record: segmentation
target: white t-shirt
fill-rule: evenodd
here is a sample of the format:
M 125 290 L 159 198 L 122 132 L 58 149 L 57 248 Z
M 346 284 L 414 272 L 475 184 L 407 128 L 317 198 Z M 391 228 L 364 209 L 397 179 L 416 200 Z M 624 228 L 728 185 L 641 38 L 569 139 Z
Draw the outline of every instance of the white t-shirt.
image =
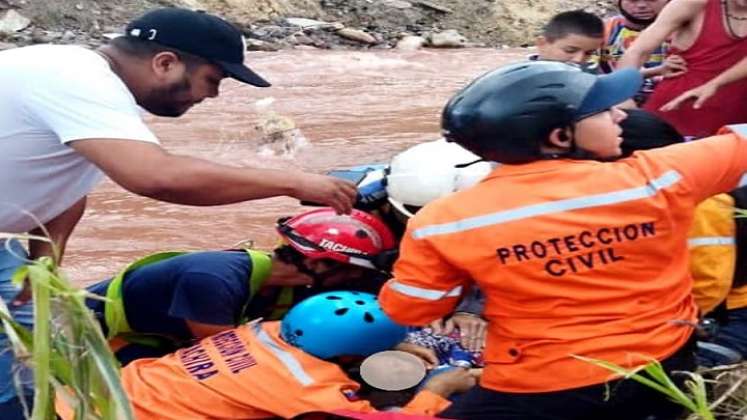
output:
M 158 143 L 157 139 L 141 119 L 141 111 L 131 93 L 102 56 L 91 50 L 76 46 L 40 45 L 0 51 L 0 232 L 24 233 L 39 225 L 30 214 L 44 224 L 60 214 L 90 192 L 104 176 L 97 167 L 68 145 L 74 140 L 99 138 L 120 139 Z

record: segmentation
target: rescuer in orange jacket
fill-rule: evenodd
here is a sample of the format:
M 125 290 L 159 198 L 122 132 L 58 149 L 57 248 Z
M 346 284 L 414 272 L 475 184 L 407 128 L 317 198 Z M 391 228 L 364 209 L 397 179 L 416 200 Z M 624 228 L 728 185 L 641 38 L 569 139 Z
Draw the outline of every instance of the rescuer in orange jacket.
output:
M 485 159 L 503 163 L 476 186 L 429 203 L 410 220 L 391 279 L 380 292 L 381 307 L 397 322 L 421 326 L 452 311 L 463 291 L 474 280 L 486 296 L 485 317 L 489 323 L 482 383 L 444 413 L 444 417 L 471 419 L 613 419 L 676 418 L 682 410 L 664 396 L 630 380 L 613 384 L 611 398 L 605 398 L 610 371 L 577 359 L 575 355 L 604 360 L 628 367 L 638 367 L 656 358 L 667 371 L 694 369 L 692 326 L 698 320 L 688 263 L 687 237 L 696 204 L 708 197 L 734 188 L 747 168 L 747 144 L 737 130 L 707 140 L 634 153 L 631 157 L 615 161 L 621 154 L 620 123 L 626 116 L 614 106 L 632 96 L 642 84 L 639 72 L 628 69 L 597 77 L 569 65 L 553 62 L 531 62 L 507 66 L 478 78 L 452 98 L 443 111 L 443 135 Z
M 157 359 L 139 359 L 122 368 L 122 382 L 138 420 L 191 419 L 246 419 L 291 418 L 307 413 L 346 410 L 361 412 L 376 412 L 371 404 L 357 396 L 361 385 L 348 378 L 340 365 L 351 356 L 360 358 L 394 347 L 405 338 L 406 328 L 392 322 L 382 311 L 374 295 L 362 292 L 339 291 L 315 295 L 294 306 L 281 321 L 248 324 L 207 337 L 197 344 Z M 449 406 L 448 397 L 453 393 L 466 391 L 476 383 L 472 373 L 465 369 L 456 369 L 433 377 L 403 409 L 405 413 L 434 415 Z M 68 409 L 60 406 L 57 411 L 66 419 L 74 418 Z

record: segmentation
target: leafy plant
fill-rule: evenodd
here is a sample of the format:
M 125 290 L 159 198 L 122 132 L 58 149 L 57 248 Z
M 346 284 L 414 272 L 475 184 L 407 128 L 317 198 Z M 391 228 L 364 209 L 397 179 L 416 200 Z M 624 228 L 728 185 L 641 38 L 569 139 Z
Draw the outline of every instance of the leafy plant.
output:
M 658 361 L 653 360 L 646 365 L 633 369 L 627 369 L 613 363 L 601 360 L 574 355 L 575 358 L 609 370 L 623 378 L 633 380 L 660 392 L 665 395 L 671 400 L 685 407 L 699 418 L 705 420 L 715 420 L 715 416 L 709 405 L 705 379 L 701 375 L 691 372 L 681 372 L 689 377 L 685 382 L 688 393 L 680 389 L 671 379 Z
M 25 280 L 31 283 L 34 306 L 34 328 L 31 332 L 13 320 L 5 303 L 0 299 L 0 319 L 18 360 L 32 368 L 35 386 L 34 407 L 30 417 L 34 420 L 55 420 L 55 404 L 65 405 L 75 420 L 91 419 L 134 420 L 129 402 L 120 381 L 119 367 L 97 322 L 85 304 L 85 297 L 99 298 L 71 285 L 52 258 L 43 257 L 35 261 L 30 261 L 13 275 L 13 281 L 19 283 Z M 51 242 L 45 237 L 29 235 L 10 235 L 0 234 L 0 238 L 30 239 Z
M 747 218 L 747 210 L 735 207 L 734 210 L 735 214 L 734 217 L 737 218 Z

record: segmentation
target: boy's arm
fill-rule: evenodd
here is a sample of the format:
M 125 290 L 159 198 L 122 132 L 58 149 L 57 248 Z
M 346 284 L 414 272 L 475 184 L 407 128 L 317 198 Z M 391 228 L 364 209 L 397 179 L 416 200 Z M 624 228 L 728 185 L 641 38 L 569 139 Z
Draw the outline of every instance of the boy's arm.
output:
M 708 0 L 673 0 L 665 6 L 653 24 L 646 28 L 625 52 L 617 67 L 620 68 L 630 67 L 639 68 L 644 64 L 650 54 L 664 42 L 674 33 L 696 17 L 704 8 Z
M 744 58 L 731 67 L 714 78 L 699 86 L 684 92 L 674 99 L 661 107 L 661 111 L 671 111 L 676 109 L 683 103 L 689 100 L 695 100 L 693 104 L 693 109 L 699 109 L 703 104 L 707 100 L 715 94 L 718 90 L 724 86 L 742 79 L 747 78 L 747 58 Z
M 450 370 L 431 376 L 411 401 L 397 411 L 414 415 L 434 416 L 445 410 L 451 403 L 447 398 L 455 394 L 463 393 L 474 387 L 482 373 L 482 369 L 469 369 L 455 368 Z M 359 416 L 358 413 L 369 413 L 377 411 L 366 401 L 360 401 L 361 404 L 355 407 L 346 407 L 336 411 L 341 414 L 345 413 L 353 418 L 370 419 L 375 419 L 379 417 L 374 415 L 366 416 Z

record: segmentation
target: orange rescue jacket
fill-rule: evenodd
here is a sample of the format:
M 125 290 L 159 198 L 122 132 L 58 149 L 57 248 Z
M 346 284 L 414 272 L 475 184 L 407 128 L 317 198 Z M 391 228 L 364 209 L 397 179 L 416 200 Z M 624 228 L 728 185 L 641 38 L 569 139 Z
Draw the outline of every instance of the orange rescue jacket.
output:
M 616 162 L 545 160 L 522 165 L 502 165 L 476 186 L 429 203 L 409 221 L 393 277 L 382 289 L 379 299 L 385 311 L 397 322 L 420 326 L 451 313 L 472 278 L 487 297 L 484 315 L 489 321 L 482 386 L 497 391 L 529 393 L 555 391 L 603 383 L 611 378 L 610 371 L 573 358 L 574 354 L 634 367 L 653 359 L 661 360 L 675 353 L 690 337 L 697 313 L 692 294 L 687 238 L 695 206 L 707 197 L 733 189 L 747 168 L 747 141 L 734 133 L 639 153 Z
M 304 413 L 349 410 L 359 412 L 372 412 L 376 411 L 367 401 L 357 399 L 356 394 L 359 384 L 349 379 L 337 365 L 314 357 L 284 342 L 279 336 L 280 322 L 252 323 L 206 338 L 198 344 L 157 359 L 139 359 L 122 369 L 122 380 L 138 420 L 189 419 L 241 419 L 292 418 Z M 429 391 L 422 391 L 402 410 L 407 413 L 433 415 L 448 407 L 448 401 Z

